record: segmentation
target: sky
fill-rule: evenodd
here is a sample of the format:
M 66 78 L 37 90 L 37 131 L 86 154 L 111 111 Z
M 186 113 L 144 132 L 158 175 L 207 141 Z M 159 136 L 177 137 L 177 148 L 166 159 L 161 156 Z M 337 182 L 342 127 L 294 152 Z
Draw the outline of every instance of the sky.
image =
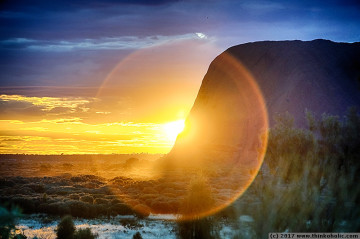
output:
M 167 1 L 163 0 L 106 0 L 84 1 L 56 0 L 50 1 L 4 0 L 0 4 L 0 153 L 52 154 L 97 153 L 167 153 L 173 145 L 176 135 L 169 125 L 182 125 L 174 122 L 182 122 L 190 110 L 209 65 L 216 56 L 231 46 L 248 42 L 271 40 L 310 40 L 322 38 L 340 42 L 360 42 L 360 1 L 338 0 L 320 1 L 306 0 L 302 1 L 210 0 Z

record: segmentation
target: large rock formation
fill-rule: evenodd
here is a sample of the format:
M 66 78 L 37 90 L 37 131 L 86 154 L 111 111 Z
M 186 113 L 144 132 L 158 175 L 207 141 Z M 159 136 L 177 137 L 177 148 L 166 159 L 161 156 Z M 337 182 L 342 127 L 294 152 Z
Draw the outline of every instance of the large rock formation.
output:
M 268 42 L 258 42 L 239 45 L 230 48 L 225 52 L 232 55 L 240 62 L 252 73 L 260 87 L 265 99 L 268 111 L 270 123 L 273 122 L 273 116 L 278 113 L 288 112 L 294 115 L 296 123 L 303 127 L 305 122 L 304 113 L 305 108 L 317 114 L 327 113 L 337 115 L 342 115 L 351 106 L 359 106 L 360 102 L 360 43 L 337 43 L 326 40 L 315 40 L 313 41 L 290 41 Z
M 186 122 L 188 129 L 179 136 L 168 157 L 174 162 L 181 162 L 192 165 L 196 162 L 211 162 L 218 159 L 232 161 L 253 159 L 263 144 L 261 137 L 266 127 L 266 122 L 262 106 L 264 98 L 268 115 L 271 126 L 274 115 L 288 111 L 295 117 L 295 122 L 301 126 L 305 126 L 305 108 L 319 115 L 323 113 L 338 114 L 343 114 L 349 106 L 359 106 L 360 98 L 360 43 L 337 43 L 326 40 L 315 40 L 307 42 L 300 41 L 258 42 L 239 45 L 230 48 L 218 56 L 211 64 L 204 78 L 196 100 Z M 263 96 L 257 92 L 256 82 Z
M 360 43 L 349 44 L 320 40 L 309 42 L 294 41 L 278 42 L 260 42 L 244 44 L 230 48 L 221 54 L 212 62 L 204 78 L 193 107 L 186 121 L 186 128 L 178 137 L 172 151 L 160 162 L 164 172 L 163 179 L 167 181 L 181 182 L 185 185 L 183 198 L 192 199 L 185 202 L 185 208 L 180 207 L 178 211 L 185 218 L 195 218 L 211 214 L 225 207 L 238 198 L 248 187 L 255 177 L 262 163 L 266 148 L 268 126 L 273 124 L 272 119 L 274 115 L 288 111 L 295 117 L 295 122 L 301 126 L 305 126 L 305 108 L 319 115 L 323 113 L 343 114 L 349 106 L 359 106 L 360 98 L 359 90 L 360 68 Z M 194 187 L 194 176 L 200 173 L 200 180 L 195 180 L 195 186 L 202 182 L 200 186 Z M 205 207 L 205 202 L 213 201 L 212 205 Z M 205 187 L 211 193 L 201 193 Z M 199 201 L 194 199 L 204 199 Z

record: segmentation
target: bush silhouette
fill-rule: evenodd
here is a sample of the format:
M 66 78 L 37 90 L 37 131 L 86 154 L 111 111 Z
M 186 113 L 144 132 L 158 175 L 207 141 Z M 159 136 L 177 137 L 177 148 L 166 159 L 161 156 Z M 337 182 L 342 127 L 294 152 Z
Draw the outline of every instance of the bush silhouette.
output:
M 215 238 L 216 236 L 214 221 L 212 217 L 207 217 L 203 218 L 202 215 L 214 205 L 214 200 L 210 186 L 202 175 L 201 175 L 190 181 L 187 194 L 184 200 L 180 211 L 182 214 L 178 223 L 178 231 L 180 238 L 196 239 L 207 238 Z
M 212 207 L 214 203 L 214 199 L 212 193 L 211 188 L 204 177 L 200 175 L 190 181 L 188 188 L 187 195 L 185 196 L 181 210 L 182 215 L 187 216 L 194 217 L 194 220 L 198 218 L 200 214 L 204 213 Z
M 309 112 L 305 112 L 308 123 L 308 129 L 296 128 L 293 123 L 292 118 L 289 114 L 278 117 L 275 125 L 270 131 L 267 153 L 264 162 L 263 169 L 248 190 L 236 204 L 238 213 L 250 215 L 254 220 L 251 225 L 256 238 L 266 238 L 269 232 L 276 231 L 303 232 L 326 232 L 341 231 L 345 232 L 358 231 L 360 227 L 360 210 L 358 206 L 360 201 L 360 186 L 359 182 L 360 168 L 360 115 L 355 109 L 350 109 L 344 118 L 323 114 L 319 120 Z M 252 206 L 248 201 L 252 202 L 256 197 L 257 203 Z
M 133 235 L 132 239 L 142 239 L 142 237 L 140 232 L 137 232 Z
M 56 235 L 57 233 L 57 239 L 93 239 L 97 238 L 98 235 L 91 232 L 90 228 L 81 229 L 77 230 L 76 229 L 71 216 L 69 215 L 64 217 L 63 217 L 59 224 L 58 225 Z
M 90 229 L 91 228 L 86 228 L 84 229 L 80 229 L 76 231 L 73 238 L 76 239 L 93 239 L 97 238 L 97 234 L 93 234 Z
M 59 224 L 57 228 L 57 233 L 56 231 L 57 237 L 59 239 L 70 239 L 74 238 L 75 228 L 73 221 L 71 216 L 66 216 L 64 217 L 63 217 Z

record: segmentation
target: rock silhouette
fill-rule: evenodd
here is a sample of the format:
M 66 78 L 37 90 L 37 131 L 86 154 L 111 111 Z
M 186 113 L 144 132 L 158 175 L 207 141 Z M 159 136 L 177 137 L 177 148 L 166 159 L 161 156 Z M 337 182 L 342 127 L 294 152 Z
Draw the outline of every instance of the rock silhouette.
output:
M 253 75 L 260 87 L 266 102 L 270 122 L 273 122 L 273 116 L 279 113 L 283 113 L 287 111 L 293 115 L 297 124 L 301 126 L 305 125 L 304 112 L 305 108 L 319 115 L 325 113 L 336 115 L 343 115 L 349 106 L 359 106 L 360 100 L 360 43 L 338 43 L 327 40 L 319 40 L 310 41 L 299 41 L 259 42 L 244 44 L 232 47 L 226 51 L 240 61 Z
M 197 97 L 186 122 L 188 130 L 179 135 L 169 157 L 174 162 L 185 162 L 190 165 L 201 162 L 200 165 L 207 164 L 216 158 L 220 160 L 237 161 L 258 158 L 252 154 L 260 150 L 263 143 L 261 137 L 267 125 L 262 106 L 265 104 L 270 125 L 273 124 L 273 117 L 278 114 L 288 112 L 294 116 L 296 125 L 306 126 L 304 115 L 306 109 L 311 111 L 318 115 L 325 113 L 342 115 L 351 106 L 360 106 L 360 43 L 337 43 L 326 40 L 314 40 L 312 41 L 282 41 L 274 42 L 268 41 L 243 44 L 231 47 L 217 57 L 211 64 L 204 78 Z M 257 85 L 263 97 L 257 93 Z

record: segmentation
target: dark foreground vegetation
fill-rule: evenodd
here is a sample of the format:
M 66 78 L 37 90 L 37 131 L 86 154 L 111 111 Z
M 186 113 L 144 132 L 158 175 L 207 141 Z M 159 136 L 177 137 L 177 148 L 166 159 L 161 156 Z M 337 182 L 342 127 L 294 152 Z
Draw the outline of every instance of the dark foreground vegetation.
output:
M 81 229 L 76 229 L 71 216 L 65 216 L 60 222 L 57 228 L 56 233 L 58 239 L 94 239 L 98 236 L 95 234 L 93 234 L 89 228 Z
M 360 117 L 355 108 L 351 108 L 343 118 L 324 114 L 319 119 L 309 112 L 305 112 L 308 123 L 308 129 L 295 128 L 292 116 L 288 114 L 283 115 L 276 118 L 276 125 L 270 130 L 268 148 L 262 169 L 247 192 L 234 204 L 223 212 L 229 215 L 249 215 L 253 218 L 253 222 L 244 222 L 252 227 L 250 232 L 254 238 L 267 238 L 268 232 L 332 232 L 336 231 L 349 232 L 360 232 Z
M 324 114 L 316 117 L 307 111 L 308 128 L 296 128 L 292 116 L 288 114 L 278 116 L 274 127 L 270 130 L 267 153 L 261 170 L 252 184 L 239 200 L 215 215 L 203 218 L 196 218 L 190 221 L 178 221 L 178 235 L 183 238 L 218 238 L 219 220 L 224 220 L 235 229 L 235 238 L 267 238 L 268 232 L 332 232 L 336 231 L 349 232 L 360 231 L 360 148 L 360 117 L 356 109 L 350 109 L 344 118 Z M 65 174 L 39 177 L 3 176 L 0 180 L 0 202 L 9 208 L 13 205 L 17 205 L 26 213 L 44 213 L 88 218 L 129 214 L 135 214 L 145 217 L 151 213 L 183 212 L 196 210 L 200 207 L 212 207 L 212 203 L 227 201 L 231 190 L 224 191 L 224 185 L 232 185 L 231 178 L 221 175 L 221 180 L 215 181 L 222 172 L 208 169 L 201 173 L 214 175 L 208 180 L 203 180 L 201 176 L 194 179 L 190 174 L 181 175 L 181 172 L 168 172 L 160 177 L 144 180 L 137 180 L 126 176 L 109 178 L 92 175 L 81 175 Z M 120 165 L 123 170 L 134 167 L 140 160 L 132 159 Z
M 76 217 L 92 218 L 102 215 L 108 216 L 122 214 L 120 215 L 132 214 L 133 212 L 129 207 L 122 202 L 118 200 L 101 178 L 90 175 L 67 177 L 62 176 L 56 177 L 44 177 L 40 178 L 36 177 L 29 178 L 21 177 L 15 177 L 7 178 L 1 182 L 2 186 L 1 195 L 0 199 L 2 203 L 7 203 L 10 205 L 17 205 L 22 208 L 23 212 L 27 214 L 36 213 L 45 213 L 53 215 L 58 215 L 62 216 L 70 214 Z
M 309 128 L 295 128 L 293 117 L 289 114 L 280 115 L 276 117 L 276 125 L 270 130 L 267 153 L 262 168 L 252 184 L 240 199 L 216 215 L 194 221 L 179 223 L 179 233 L 182 238 L 218 238 L 219 218 L 225 218 L 229 225 L 233 225 L 234 238 L 268 238 L 268 232 L 360 232 L 360 116 L 355 108 L 351 108 L 343 118 L 324 114 L 319 119 L 310 112 L 305 112 Z

